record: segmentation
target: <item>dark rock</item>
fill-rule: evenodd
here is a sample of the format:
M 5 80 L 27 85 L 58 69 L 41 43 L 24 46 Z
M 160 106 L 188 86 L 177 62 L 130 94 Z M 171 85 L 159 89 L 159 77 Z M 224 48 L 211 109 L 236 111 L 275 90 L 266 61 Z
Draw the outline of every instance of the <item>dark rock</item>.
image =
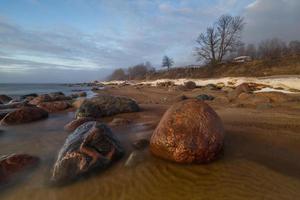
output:
M 219 90 L 219 89 L 216 85 L 212 84 L 208 84 L 205 86 L 203 87 L 209 90 Z
M 140 150 L 145 149 L 149 144 L 149 140 L 145 139 L 139 139 L 141 140 L 137 140 L 132 143 L 132 145 L 135 149 Z
M 27 104 L 26 102 L 16 102 L 14 103 L 7 104 L 3 105 L 0 105 L 0 110 L 5 109 L 9 109 L 20 108 L 28 105 Z
M 16 110 L 17 109 L 3 109 L 5 110 L 0 110 L 0 120 L 4 118 L 7 114 Z
M 185 82 L 184 85 L 187 89 L 195 89 L 197 87 L 195 82 L 191 81 L 187 81 L 189 82 Z
M 0 124 L 3 125 L 13 125 L 18 124 L 31 122 L 39 120 L 48 117 L 48 112 L 40 108 L 34 107 L 23 107 L 9 113 L 2 119 Z
M 54 166 L 53 174 L 51 179 L 53 183 L 57 184 L 61 184 L 66 183 L 80 177 L 81 176 L 96 169 L 104 169 L 108 167 L 113 161 L 120 159 L 123 155 L 124 151 L 119 142 L 115 137 L 111 131 L 105 124 L 94 122 L 88 122 L 83 124 L 75 130 L 72 134 L 68 136 L 65 143 L 59 152 L 57 160 Z
M 3 104 L 7 103 L 12 100 L 12 98 L 6 95 L 0 95 L 0 102 Z
M 166 159 L 181 163 L 207 163 L 217 158 L 223 146 L 224 136 L 224 128 L 221 120 L 214 110 L 204 102 L 194 99 L 191 99 L 179 102 L 170 107 L 164 115 L 152 136 L 150 142 L 150 149 L 153 154 L 165 159 Z
M 140 110 L 138 105 L 134 100 L 124 97 L 120 97 L 105 95 L 101 96 L 98 96 L 90 99 L 83 102 L 79 109 L 77 111 L 76 116 L 79 117 L 90 117 L 97 118 L 101 117 L 114 115 L 120 113 L 136 112 Z
M 17 178 L 17 176 L 34 167 L 38 165 L 39 160 L 40 159 L 34 156 L 23 154 L 14 154 L 12 155 L 6 156 L 2 156 L 0 159 L 0 184 L 6 184 L 10 182 L 13 178 Z
M 38 104 L 37 107 L 41 108 L 47 111 L 48 112 L 55 112 L 62 111 L 67 109 L 71 106 L 69 102 L 65 101 L 54 101 L 52 102 L 43 102 Z
M 64 93 L 58 92 L 54 92 L 56 93 L 44 94 L 40 95 L 29 102 L 29 104 L 36 105 L 37 105 L 44 102 L 61 101 L 71 100 L 71 97 L 68 97 L 63 94 Z
M 184 95 L 180 95 L 176 97 L 175 97 L 174 101 L 177 102 L 182 101 L 188 99 L 188 97 Z
M 204 101 L 209 101 L 214 100 L 214 97 L 210 95 L 204 94 L 200 94 L 202 95 L 198 95 L 196 98 L 196 99 Z
M 68 131 L 69 132 L 75 131 L 79 126 L 87 122 L 91 121 L 95 121 L 95 119 L 94 118 L 84 117 L 82 118 L 76 119 L 70 122 L 64 126 L 64 130 Z
M 39 96 L 35 93 L 32 93 L 30 94 L 23 95 L 19 98 L 22 100 L 27 99 L 29 97 L 36 97 Z

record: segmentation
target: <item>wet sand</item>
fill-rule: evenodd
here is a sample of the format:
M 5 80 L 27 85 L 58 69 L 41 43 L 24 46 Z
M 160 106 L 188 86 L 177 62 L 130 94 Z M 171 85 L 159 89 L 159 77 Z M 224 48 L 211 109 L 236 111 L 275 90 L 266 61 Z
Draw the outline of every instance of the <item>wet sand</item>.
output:
M 98 93 L 121 95 L 135 98 L 143 110 L 137 113 L 122 114 L 114 116 L 129 119 L 133 122 L 128 125 L 110 126 L 114 132 L 124 146 L 127 152 L 123 159 L 104 172 L 94 174 L 84 179 L 64 187 L 55 188 L 47 185 L 47 180 L 50 174 L 51 168 L 58 152 L 68 134 L 63 130 L 63 126 L 73 118 L 74 112 L 53 114 L 46 120 L 19 126 L 6 127 L 0 135 L 0 152 L 4 154 L 9 153 L 27 153 L 39 156 L 42 160 L 40 166 L 23 181 L 10 188 L 1 191 L 0 199 L 43 199 L 47 200 L 60 199 L 165 199 L 256 199 L 300 199 L 300 109 L 299 102 L 293 103 L 276 104 L 270 109 L 258 109 L 250 106 L 240 107 L 222 100 L 223 92 L 199 89 L 188 91 L 169 91 L 163 88 L 127 86 L 123 87 L 112 87 Z M 226 131 L 224 154 L 220 159 L 210 164 L 202 165 L 182 165 L 159 159 L 151 155 L 147 149 L 139 153 L 140 161 L 129 167 L 124 166 L 127 158 L 132 151 L 131 143 L 135 140 L 141 138 L 149 138 L 164 112 L 171 105 L 183 94 L 191 98 L 203 93 L 210 94 L 220 98 L 208 103 L 213 107 L 223 120 Z M 103 118 L 103 122 L 110 122 L 114 117 Z

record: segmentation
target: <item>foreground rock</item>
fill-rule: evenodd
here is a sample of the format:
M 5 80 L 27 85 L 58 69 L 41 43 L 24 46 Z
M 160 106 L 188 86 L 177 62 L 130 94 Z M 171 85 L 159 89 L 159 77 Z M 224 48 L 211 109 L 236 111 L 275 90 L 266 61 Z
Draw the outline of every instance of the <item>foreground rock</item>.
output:
M 62 111 L 68 109 L 71 105 L 66 101 L 55 101 L 51 102 L 43 102 L 37 105 L 38 107 L 43 109 L 47 111 L 48 112 L 55 112 Z
M 64 126 L 64 130 L 70 132 L 74 131 L 81 125 L 87 122 L 91 121 L 95 121 L 95 119 L 93 118 L 86 117 L 82 118 L 76 119 L 70 122 Z
M 100 96 L 92 98 L 83 102 L 79 109 L 77 111 L 76 115 L 78 118 L 83 117 L 90 117 L 97 118 L 107 116 L 111 116 L 119 113 L 138 112 L 140 109 L 137 103 L 133 100 L 125 97 L 121 97 L 106 95 L 102 96 Z
M 65 143 L 60 151 L 56 162 L 54 166 L 53 174 L 51 179 L 54 184 L 63 184 L 73 180 L 95 169 L 103 169 L 109 166 L 112 162 L 117 160 L 123 156 L 124 151 L 119 142 L 114 136 L 110 129 L 105 125 L 101 123 L 95 122 L 88 122 L 83 124 L 79 127 L 67 138 Z
M 39 158 L 32 156 L 24 154 L 13 154 L 15 155 L 4 156 L 0 158 L 0 184 L 6 184 L 13 180 L 11 179 L 17 178 L 18 175 L 23 173 L 29 169 L 34 167 L 37 166 L 38 162 L 39 162 Z
M 7 103 L 12 100 L 12 98 L 6 95 L 0 95 L 0 103 L 3 104 Z
M 166 159 L 181 163 L 206 163 L 216 159 L 222 148 L 224 137 L 224 129 L 221 120 L 212 108 L 202 101 L 194 99 L 190 99 L 175 104 L 167 110 L 153 134 L 150 141 L 150 149 L 153 154 Z
M 40 108 L 34 107 L 21 107 L 23 108 L 16 109 L 16 110 L 9 113 L 1 120 L 0 124 L 3 125 L 13 125 L 31 122 L 43 119 L 48 117 L 48 112 Z

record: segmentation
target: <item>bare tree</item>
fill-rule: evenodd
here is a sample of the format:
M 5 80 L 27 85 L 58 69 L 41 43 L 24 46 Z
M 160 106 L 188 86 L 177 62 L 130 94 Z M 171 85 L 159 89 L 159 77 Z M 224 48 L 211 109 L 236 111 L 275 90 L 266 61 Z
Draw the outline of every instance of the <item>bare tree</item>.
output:
M 170 68 L 174 63 L 174 61 L 170 58 L 168 56 L 164 56 L 162 62 L 162 67 L 167 67 L 168 71 Z
M 208 29 L 207 27 L 206 33 L 201 33 L 196 41 L 198 43 L 199 47 L 196 47 L 197 60 L 199 61 L 204 59 L 204 60 L 209 62 L 212 63 L 216 63 L 217 59 L 216 58 L 216 54 L 218 47 L 219 39 L 214 27 L 209 27 Z
M 199 60 L 203 60 L 207 61 L 211 63 L 217 63 L 222 61 L 227 53 L 231 52 L 236 51 L 238 47 L 242 44 L 241 39 L 241 33 L 243 29 L 244 25 L 244 20 L 241 16 L 222 15 L 214 25 L 210 27 L 208 27 L 205 33 L 201 33 L 196 41 L 198 43 L 198 47 L 196 47 L 196 54 Z

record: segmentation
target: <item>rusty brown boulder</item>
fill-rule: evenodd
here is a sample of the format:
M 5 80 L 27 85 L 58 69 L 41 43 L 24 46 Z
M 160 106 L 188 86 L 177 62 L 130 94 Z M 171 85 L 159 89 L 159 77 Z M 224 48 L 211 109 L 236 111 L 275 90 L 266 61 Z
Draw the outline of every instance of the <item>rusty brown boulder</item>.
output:
M 51 102 L 43 102 L 38 104 L 37 107 L 41 108 L 47 111 L 48 112 L 56 112 L 60 111 L 65 110 L 71 106 L 67 101 L 55 101 Z
M 79 118 L 72 121 L 65 125 L 64 128 L 65 131 L 72 132 L 76 130 L 76 128 L 77 128 L 81 125 L 87 122 L 91 121 L 95 121 L 95 119 L 94 118 L 86 117 L 82 117 L 84 118 Z
M 17 109 L 14 111 L 9 113 L 1 120 L 0 124 L 3 125 L 12 125 L 26 123 L 36 121 L 48 117 L 48 112 L 40 108 L 34 107 L 24 107 Z
M 190 99 L 176 103 L 167 110 L 153 134 L 150 141 L 150 149 L 153 154 L 162 158 L 181 163 L 206 163 L 216 159 L 223 146 L 224 134 L 224 128 L 221 120 L 214 110 L 204 102 L 194 99 Z
M 9 182 L 17 175 L 37 165 L 39 160 L 37 157 L 25 154 L 15 154 L 7 156 L 2 156 L 0 159 L 0 184 L 5 184 Z

